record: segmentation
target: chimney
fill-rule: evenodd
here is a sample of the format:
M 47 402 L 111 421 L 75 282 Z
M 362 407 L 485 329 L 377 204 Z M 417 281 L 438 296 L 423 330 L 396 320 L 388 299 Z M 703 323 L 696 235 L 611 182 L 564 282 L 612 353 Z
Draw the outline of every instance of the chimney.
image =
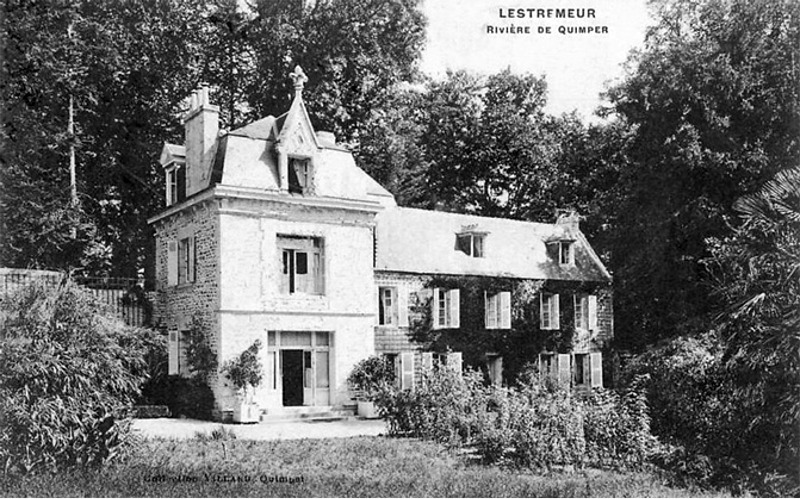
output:
M 210 105 L 208 87 L 204 85 L 194 91 L 190 97 L 190 103 L 189 110 L 184 117 L 186 161 L 186 197 L 207 188 L 219 129 L 219 107 Z
M 565 227 L 570 232 L 577 232 L 579 229 L 579 223 L 582 217 L 573 209 L 556 209 L 556 225 Z

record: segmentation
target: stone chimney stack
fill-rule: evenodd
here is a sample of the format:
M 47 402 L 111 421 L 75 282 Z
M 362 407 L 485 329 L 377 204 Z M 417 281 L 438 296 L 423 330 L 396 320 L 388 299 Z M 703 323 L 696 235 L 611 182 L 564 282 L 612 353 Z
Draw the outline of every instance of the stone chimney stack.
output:
M 195 90 L 190 97 L 190 103 L 189 110 L 183 118 L 185 129 L 186 171 L 186 197 L 207 188 L 219 130 L 219 107 L 210 105 L 208 87 L 204 85 Z

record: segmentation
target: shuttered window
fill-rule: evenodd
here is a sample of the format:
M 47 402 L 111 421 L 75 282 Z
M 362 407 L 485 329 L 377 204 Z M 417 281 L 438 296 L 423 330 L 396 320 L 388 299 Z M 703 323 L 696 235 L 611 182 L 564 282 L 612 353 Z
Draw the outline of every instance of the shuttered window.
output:
M 447 290 L 440 288 L 434 288 L 431 303 L 432 325 L 433 329 L 456 328 L 460 328 L 460 289 L 455 289 Z
M 414 352 L 404 352 L 399 355 L 399 363 L 400 361 L 399 371 L 400 387 L 402 390 L 409 389 L 413 390 L 414 386 Z
M 574 307 L 575 315 L 574 319 L 576 328 L 593 331 L 597 331 L 597 298 L 595 295 L 581 294 L 574 295 Z
M 545 330 L 555 330 L 560 329 L 560 316 L 559 295 L 550 293 L 540 293 L 540 329 Z
M 488 329 L 511 329 L 511 292 L 500 292 L 492 295 L 484 294 L 485 300 L 485 327 Z
M 293 294 L 298 293 L 319 295 L 324 294 L 324 246 L 321 238 L 309 237 L 278 236 L 277 240 L 279 249 L 280 267 L 280 291 L 284 294 Z

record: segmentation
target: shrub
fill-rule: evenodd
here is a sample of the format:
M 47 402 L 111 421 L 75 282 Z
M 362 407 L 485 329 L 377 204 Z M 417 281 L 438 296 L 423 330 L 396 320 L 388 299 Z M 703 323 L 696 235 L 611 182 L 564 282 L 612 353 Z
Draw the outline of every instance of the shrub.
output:
M 393 365 L 385 357 L 378 355 L 373 355 L 358 362 L 353 368 L 347 379 L 348 386 L 354 394 L 356 398 L 366 400 L 374 400 L 380 392 L 383 387 L 392 385 L 395 381 L 395 373 Z
M 587 446 L 587 455 L 590 462 L 598 466 L 636 468 L 643 466 L 658 449 L 658 442 L 650 431 L 650 419 L 647 408 L 645 390 L 632 387 L 621 395 L 615 392 L 601 389 L 593 391 L 585 400 L 584 430 Z
M 480 421 L 486 413 L 487 391 L 482 385 L 483 374 L 474 371 L 460 372 L 445 368 L 440 368 L 424 374 L 422 381 L 414 390 L 399 390 L 385 384 L 374 399 L 382 415 L 387 418 L 390 434 L 397 436 L 406 435 L 453 444 L 461 443 L 469 441 L 481 425 Z
M 230 380 L 236 388 L 246 393 L 247 387 L 256 387 L 261 383 L 263 376 L 263 368 L 258 355 L 261 345 L 260 340 L 255 340 L 253 344 L 235 358 L 228 361 L 223 367 L 222 371 Z
M 0 331 L 0 456 L 6 468 L 25 472 L 41 468 L 51 469 L 79 465 L 98 465 L 118 455 L 130 440 L 130 422 L 125 418 L 138 394 L 140 383 L 147 372 L 143 358 L 146 333 L 105 315 L 105 308 L 89 294 L 70 281 L 56 286 L 37 284 L 21 289 L 4 303 Z

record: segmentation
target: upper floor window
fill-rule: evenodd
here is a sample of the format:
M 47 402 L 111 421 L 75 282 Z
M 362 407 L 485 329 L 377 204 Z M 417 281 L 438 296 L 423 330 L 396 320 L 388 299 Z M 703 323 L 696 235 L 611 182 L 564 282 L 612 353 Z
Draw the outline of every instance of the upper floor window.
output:
M 311 174 L 311 161 L 307 158 L 300 158 L 290 157 L 288 161 L 289 191 L 291 193 L 302 194 L 306 194 L 310 186 Z
M 545 330 L 555 330 L 560 329 L 560 318 L 559 295 L 551 293 L 540 293 L 540 329 Z
M 511 292 L 500 292 L 490 295 L 485 293 L 485 327 L 488 329 L 511 329 Z
M 167 247 L 167 282 L 168 286 L 174 286 L 194 282 L 196 278 L 196 238 L 191 236 L 175 240 L 169 241 Z
M 397 306 L 396 289 L 391 287 L 379 287 L 379 325 L 396 325 L 398 321 L 397 318 Z
M 469 256 L 480 258 L 484 257 L 484 243 L 486 234 L 480 233 L 462 233 L 456 235 L 456 249 Z
M 597 298 L 595 295 L 583 294 L 575 294 L 574 299 L 575 325 L 576 329 L 581 329 L 594 331 L 597 330 Z
M 314 295 L 324 295 L 324 247 L 322 238 L 309 237 L 278 236 L 278 243 L 281 267 L 280 284 L 280 292 L 286 294 L 300 293 Z
M 195 281 L 195 239 L 191 237 L 178 240 L 178 284 L 182 284 Z
M 186 185 L 186 169 L 184 165 L 180 164 L 174 164 L 174 166 L 166 170 L 166 202 L 167 206 L 175 204 L 184 200 L 185 199 Z
M 454 289 L 448 290 L 440 288 L 434 288 L 432 302 L 432 325 L 433 329 L 451 328 L 460 328 L 460 293 L 459 289 Z

